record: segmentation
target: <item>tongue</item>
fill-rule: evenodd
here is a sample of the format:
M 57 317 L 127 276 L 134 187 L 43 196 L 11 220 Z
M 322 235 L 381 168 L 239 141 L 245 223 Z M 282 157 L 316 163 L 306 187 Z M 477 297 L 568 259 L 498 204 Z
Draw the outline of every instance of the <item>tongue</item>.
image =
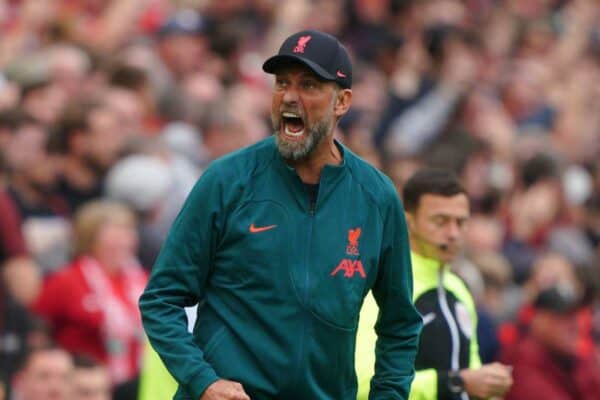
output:
M 291 132 L 296 133 L 301 131 L 304 127 L 304 125 L 301 119 L 289 119 L 286 121 L 287 129 Z

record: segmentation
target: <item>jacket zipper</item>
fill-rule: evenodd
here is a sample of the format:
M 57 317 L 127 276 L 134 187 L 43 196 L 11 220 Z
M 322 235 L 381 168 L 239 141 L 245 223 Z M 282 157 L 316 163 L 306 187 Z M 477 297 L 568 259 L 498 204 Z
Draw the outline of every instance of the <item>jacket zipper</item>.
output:
M 447 299 L 446 292 L 444 287 L 443 276 L 445 266 L 442 266 L 439 271 L 438 276 L 438 284 L 437 289 L 438 299 L 442 313 L 448 325 L 450 330 L 452 346 L 451 353 L 451 370 L 455 371 L 459 371 L 460 338 L 459 336 L 457 324 L 450 310 Z M 464 390 L 461 394 L 461 400 L 468 400 L 469 398 Z
M 316 207 L 318 200 L 318 190 L 316 196 L 312 196 L 309 192 L 309 208 L 308 212 L 309 216 L 309 224 L 308 228 L 307 241 L 308 249 L 306 254 L 305 267 L 305 287 L 304 299 L 306 303 L 308 300 L 308 287 L 310 278 L 309 274 L 310 252 L 310 246 L 312 238 L 312 233 L 314 220 L 314 216 L 316 211 Z
M 316 200 L 309 199 L 309 207 L 308 211 L 309 221 L 307 235 L 307 250 L 305 254 L 305 260 L 304 265 L 305 269 L 304 290 L 303 300 L 306 307 L 308 307 L 310 274 L 309 273 L 310 251 L 310 245 L 312 240 L 312 236 L 314 217 L 316 210 L 316 206 L 318 195 Z M 308 319 L 310 318 L 306 318 L 306 311 L 304 312 L 305 318 L 305 322 L 303 326 L 299 342 L 298 349 L 299 353 L 296 376 L 296 380 L 299 382 L 301 378 L 303 361 L 304 361 L 305 352 L 304 350 Z

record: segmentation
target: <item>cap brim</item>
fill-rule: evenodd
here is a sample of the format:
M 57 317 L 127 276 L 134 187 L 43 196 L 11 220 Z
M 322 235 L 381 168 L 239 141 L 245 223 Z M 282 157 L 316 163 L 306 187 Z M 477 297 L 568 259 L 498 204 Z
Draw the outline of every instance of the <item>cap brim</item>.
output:
M 262 67 L 264 71 L 268 73 L 275 74 L 279 68 L 283 65 L 289 64 L 291 62 L 296 62 L 302 64 L 306 66 L 313 71 L 316 75 L 325 80 L 332 81 L 336 81 L 336 77 L 328 72 L 317 64 L 311 61 L 299 56 L 289 55 L 276 55 L 271 57 L 265 61 Z

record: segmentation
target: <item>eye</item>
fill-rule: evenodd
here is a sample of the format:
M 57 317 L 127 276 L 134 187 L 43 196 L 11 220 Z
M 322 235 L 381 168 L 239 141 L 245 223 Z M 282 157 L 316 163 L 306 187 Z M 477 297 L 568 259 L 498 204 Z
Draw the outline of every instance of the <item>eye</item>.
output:
M 311 79 L 306 79 L 301 82 L 301 85 L 303 89 L 310 90 L 314 89 L 317 87 L 317 83 L 315 80 Z
M 437 226 L 438 227 L 442 227 L 446 222 L 446 218 L 443 216 L 438 216 L 440 215 L 436 216 L 432 219 L 433 224 Z
M 286 87 L 287 85 L 287 80 L 283 79 L 285 78 L 277 77 L 275 81 L 275 88 L 277 89 L 281 89 Z

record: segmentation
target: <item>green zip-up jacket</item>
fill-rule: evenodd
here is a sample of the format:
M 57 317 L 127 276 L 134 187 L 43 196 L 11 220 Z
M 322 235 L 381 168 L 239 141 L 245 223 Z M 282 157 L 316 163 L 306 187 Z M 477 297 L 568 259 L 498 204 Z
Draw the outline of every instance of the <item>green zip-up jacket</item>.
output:
M 376 329 L 379 335 L 377 346 L 378 362 L 374 399 L 406 399 L 414 373 L 414 361 L 422 322 L 412 303 L 412 276 L 407 233 L 401 204 L 389 179 L 338 143 L 344 159 L 341 165 L 323 167 L 316 203 L 311 202 L 306 186 L 282 158 L 271 137 L 212 163 L 193 189 L 171 229 L 155 265 L 140 304 L 145 329 L 152 344 L 180 386 L 174 398 L 198 400 L 208 385 L 221 378 L 239 381 L 252 399 L 354 399 L 357 388 L 354 360 L 355 341 L 359 311 L 366 293 L 372 289 L 381 311 Z M 191 336 L 187 331 L 183 307 L 199 303 L 197 321 Z
M 465 393 L 458 395 L 451 394 L 448 389 L 448 371 L 466 368 L 478 368 L 481 364 L 476 331 L 477 321 L 476 309 L 471 295 L 462 280 L 447 267 L 442 267 L 438 261 L 421 256 L 413 252 L 411 255 L 413 268 L 415 305 L 422 316 L 424 323 L 415 365 L 416 374 L 410 393 L 410 400 L 465 400 L 469 398 Z M 374 341 L 372 329 L 377 305 L 368 297 L 362 309 L 357 344 L 357 372 L 359 383 L 359 400 L 367 399 L 369 391 L 369 380 L 373 373 L 372 365 L 374 361 L 369 357 Z

